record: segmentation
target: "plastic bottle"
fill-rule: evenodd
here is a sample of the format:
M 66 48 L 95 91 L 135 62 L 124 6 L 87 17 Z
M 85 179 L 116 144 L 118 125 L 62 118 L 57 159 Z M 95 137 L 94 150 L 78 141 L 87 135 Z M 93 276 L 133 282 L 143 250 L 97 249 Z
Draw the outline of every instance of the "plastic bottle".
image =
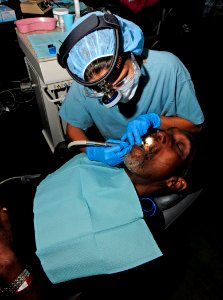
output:
M 54 18 L 58 19 L 57 20 L 57 27 L 58 27 L 64 30 L 64 19 L 63 17 L 64 15 L 69 13 L 69 10 L 66 8 L 55 8 L 54 10 L 53 8 L 53 12 Z

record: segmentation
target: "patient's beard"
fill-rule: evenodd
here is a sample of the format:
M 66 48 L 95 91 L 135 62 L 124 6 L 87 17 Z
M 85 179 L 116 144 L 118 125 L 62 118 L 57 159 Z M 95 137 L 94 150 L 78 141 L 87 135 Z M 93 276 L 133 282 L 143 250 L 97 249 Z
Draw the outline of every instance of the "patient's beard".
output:
M 132 158 L 131 153 L 129 153 L 125 155 L 124 159 L 124 163 L 127 169 L 134 174 L 141 174 L 143 171 L 145 156 L 143 155 L 136 157 L 137 156 L 133 157 Z

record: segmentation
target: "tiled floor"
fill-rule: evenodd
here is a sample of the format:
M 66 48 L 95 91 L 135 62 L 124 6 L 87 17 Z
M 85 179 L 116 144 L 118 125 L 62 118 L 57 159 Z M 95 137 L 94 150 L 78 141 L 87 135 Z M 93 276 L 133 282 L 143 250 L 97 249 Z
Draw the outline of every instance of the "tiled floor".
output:
M 223 29 L 222 16 L 203 20 L 189 33 L 181 32 L 163 37 L 163 42 L 157 46 L 173 52 L 181 58 L 191 72 L 200 102 L 206 117 L 205 129 L 207 136 L 207 147 L 205 152 L 207 156 L 201 171 L 204 178 L 204 190 L 199 198 L 165 233 L 168 246 L 171 250 L 174 258 L 166 271 L 164 281 L 153 286 L 153 292 L 149 282 L 145 287 L 148 294 L 146 298 L 157 299 L 184 300 L 223 300 L 222 284 L 223 280 L 223 258 L 222 219 L 220 207 L 221 203 L 220 176 L 216 174 L 221 172 L 221 147 L 217 143 L 221 140 L 220 125 L 221 118 L 220 111 L 222 99 L 222 58 L 223 48 L 221 44 Z M 41 133 L 41 126 L 35 99 L 28 103 L 21 105 L 16 109 L 0 116 L 0 136 L 1 142 L 0 153 L 1 161 L 0 180 L 13 176 L 41 173 L 45 175 L 55 168 L 56 162 Z M 159 279 L 159 274 L 155 274 Z M 1 86 L 2 90 L 6 87 Z

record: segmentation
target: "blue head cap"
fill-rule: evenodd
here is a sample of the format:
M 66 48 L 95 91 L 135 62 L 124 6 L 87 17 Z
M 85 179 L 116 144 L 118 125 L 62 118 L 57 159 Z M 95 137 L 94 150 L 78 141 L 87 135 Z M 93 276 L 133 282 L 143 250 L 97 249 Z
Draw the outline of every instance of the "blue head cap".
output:
M 93 61 L 98 58 L 109 56 L 113 55 L 115 51 L 114 47 L 115 43 L 115 38 L 113 29 L 100 29 L 93 32 L 87 35 L 79 41 L 77 43 L 70 51 L 68 56 L 67 61 L 68 66 L 72 73 L 73 73 L 82 79 L 84 79 L 84 73 L 88 65 Z M 123 36 L 124 52 L 131 52 L 137 55 L 141 55 L 143 49 L 144 43 L 144 38 L 143 33 L 139 26 L 132 22 L 115 15 L 119 21 L 122 35 Z M 99 11 L 95 11 L 77 19 L 72 26 L 71 30 L 78 26 L 78 25 L 92 14 L 100 15 L 104 15 L 104 13 Z

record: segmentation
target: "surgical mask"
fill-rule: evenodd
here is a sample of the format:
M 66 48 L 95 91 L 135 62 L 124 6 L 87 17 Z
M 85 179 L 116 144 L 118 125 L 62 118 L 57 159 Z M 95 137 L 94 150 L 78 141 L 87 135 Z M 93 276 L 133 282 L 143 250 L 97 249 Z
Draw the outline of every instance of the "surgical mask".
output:
M 121 86 L 119 90 L 121 92 L 122 96 L 122 97 L 119 102 L 126 103 L 131 100 L 134 96 L 136 92 L 139 83 L 139 79 L 141 75 L 141 72 L 139 67 L 136 61 L 134 63 L 133 61 L 134 73 L 133 77 L 129 79 L 126 83 Z
M 136 92 L 139 83 L 139 79 L 141 75 L 141 71 L 138 64 L 135 59 L 133 54 L 131 54 L 131 59 L 133 67 L 134 72 L 130 78 L 128 76 L 118 83 L 118 86 L 115 86 L 116 90 L 118 90 L 121 94 L 121 98 L 119 101 L 119 102 L 126 103 L 131 100 L 134 96 Z

